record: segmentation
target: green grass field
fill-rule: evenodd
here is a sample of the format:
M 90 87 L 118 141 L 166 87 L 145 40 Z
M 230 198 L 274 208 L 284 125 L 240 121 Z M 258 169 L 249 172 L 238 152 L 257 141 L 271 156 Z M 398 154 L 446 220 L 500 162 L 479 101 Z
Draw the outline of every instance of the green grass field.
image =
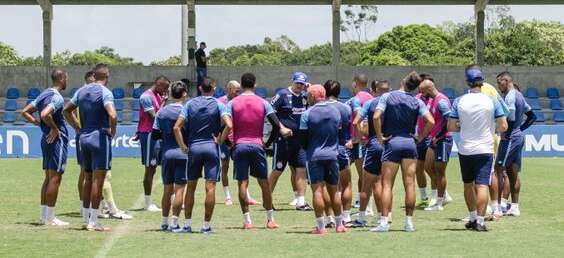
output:
M 103 233 L 82 231 L 78 212 L 79 206 L 76 185 L 78 170 L 74 160 L 70 160 L 61 187 L 56 212 L 58 217 L 71 223 L 67 228 L 53 228 L 36 225 L 39 214 L 39 191 L 43 176 L 40 160 L 0 160 L 0 205 L 0 257 L 157 257 L 161 256 L 178 257 L 313 257 L 392 257 L 443 257 L 564 257 L 564 197 L 561 193 L 564 176 L 562 169 L 563 159 L 545 158 L 531 159 L 524 160 L 524 171 L 522 175 L 521 218 L 505 218 L 498 222 L 488 224 L 491 231 L 487 233 L 476 233 L 463 230 L 463 222 L 456 221 L 467 214 L 462 195 L 462 188 L 457 160 L 453 159 L 448 169 L 449 192 L 456 200 L 447 206 L 443 212 L 432 212 L 416 211 L 414 221 L 417 231 L 413 233 L 402 232 L 403 218 L 401 184 L 396 184 L 392 231 L 385 234 L 372 233 L 365 229 L 353 229 L 345 234 L 336 234 L 332 231 L 324 237 L 308 235 L 314 224 L 313 212 L 296 212 L 286 205 L 291 195 L 288 172 L 283 176 L 274 197 L 276 207 L 280 210 L 274 214 L 281 228 L 275 231 L 264 230 L 265 214 L 262 207 L 254 206 L 251 211 L 255 229 L 245 232 L 240 229 L 242 222 L 241 213 L 237 203 L 230 207 L 223 205 L 223 194 L 220 187 L 217 191 L 217 204 L 212 225 L 216 233 L 212 235 L 163 233 L 159 231 L 160 213 L 141 212 L 142 168 L 138 159 L 115 159 L 112 183 L 118 206 L 134 216 L 132 221 L 102 220 L 104 224 L 112 227 L 112 232 Z M 200 182 L 194 216 L 194 228 L 199 230 L 203 216 L 203 188 Z M 155 178 L 154 201 L 159 203 L 162 190 L 159 177 Z M 257 198 L 258 185 L 253 182 L 250 189 Z M 237 193 L 232 180 L 231 189 L 233 196 Z M 310 199 L 309 188 L 306 196 Z

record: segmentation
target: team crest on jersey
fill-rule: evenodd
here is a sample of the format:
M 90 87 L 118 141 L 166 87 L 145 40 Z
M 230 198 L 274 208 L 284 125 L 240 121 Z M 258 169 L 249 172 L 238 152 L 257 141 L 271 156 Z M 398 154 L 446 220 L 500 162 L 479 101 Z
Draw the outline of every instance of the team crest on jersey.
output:
M 307 100 L 308 99 L 304 98 L 302 100 L 303 105 L 306 106 L 307 104 Z
M 282 162 L 277 162 L 276 167 L 279 169 L 281 169 L 283 166 Z
M 280 95 L 279 94 L 275 94 L 275 95 L 271 100 L 271 105 L 272 105 L 279 99 Z
M 156 166 L 157 164 L 157 160 L 155 159 L 151 159 L 150 162 L 151 166 Z
M 225 153 L 221 153 L 221 159 L 225 159 L 226 158 L 226 154 Z

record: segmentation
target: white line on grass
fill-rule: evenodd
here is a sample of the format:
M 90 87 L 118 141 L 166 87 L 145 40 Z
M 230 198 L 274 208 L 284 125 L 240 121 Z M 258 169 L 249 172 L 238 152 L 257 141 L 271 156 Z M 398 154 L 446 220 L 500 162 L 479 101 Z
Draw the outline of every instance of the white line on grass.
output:
M 125 220 L 122 224 L 118 225 L 110 234 L 110 235 L 104 242 L 101 248 L 100 248 L 94 258 L 105 258 L 117 240 L 128 232 L 129 228 L 130 220 Z M 141 194 L 130 209 L 130 210 L 138 207 L 142 205 L 144 200 L 144 194 Z

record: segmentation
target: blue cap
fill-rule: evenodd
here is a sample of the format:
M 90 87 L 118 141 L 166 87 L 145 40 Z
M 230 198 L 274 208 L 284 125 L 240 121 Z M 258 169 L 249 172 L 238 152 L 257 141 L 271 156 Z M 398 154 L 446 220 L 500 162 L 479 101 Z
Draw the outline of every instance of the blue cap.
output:
M 305 73 L 301 72 L 294 72 L 292 78 L 292 82 L 294 83 L 305 84 L 303 85 L 307 84 L 308 80 L 308 76 Z
M 468 69 L 466 72 L 466 81 L 472 83 L 477 83 L 482 82 L 484 81 L 484 77 L 482 72 L 481 70 L 476 68 L 471 68 L 473 69 Z

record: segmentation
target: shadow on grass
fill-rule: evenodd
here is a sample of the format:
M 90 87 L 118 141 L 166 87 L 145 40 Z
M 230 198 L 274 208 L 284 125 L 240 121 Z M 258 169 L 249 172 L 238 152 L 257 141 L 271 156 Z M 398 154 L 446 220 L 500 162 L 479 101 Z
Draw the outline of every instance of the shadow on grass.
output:
M 448 220 L 452 222 L 462 222 L 462 219 L 460 218 L 449 218 Z
M 469 231 L 469 230 L 462 228 L 444 228 L 446 229 L 442 229 L 442 231 L 449 231 L 456 232 Z
M 130 209 L 127 211 L 138 212 L 145 211 L 145 209 L 143 208 L 138 208 L 136 209 Z
M 43 224 L 41 224 L 35 221 L 33 222 L 17 222 L 14 224 L 21 225 L 26 225 L 38 227 L 41 226 L 46 226 Z
M 62 213 L 58 214 L 59 216 L 66 217 L 71 217 L 78 218 L 83 217 L 79 214 L 81 213 L 75 212 L 68 212 L 66 213 Z

